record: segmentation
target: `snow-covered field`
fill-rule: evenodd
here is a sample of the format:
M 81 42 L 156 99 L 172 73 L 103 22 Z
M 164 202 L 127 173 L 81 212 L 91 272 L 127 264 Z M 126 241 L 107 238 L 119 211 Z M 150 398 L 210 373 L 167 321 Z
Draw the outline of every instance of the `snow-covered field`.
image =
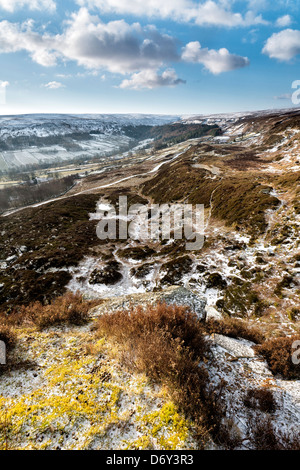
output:
M 113 153 L 117 153 L 125 148 L 130 148 L 135 141 L 124 134 L 124 127 L 146 125 L 151 126 L 165 124 L 179 120 L 177 116 L 139 115 L 26 115 L 22 116 L 8 116 L 0 117 L 0 171 L 23 166 L 44 163 L 53 163 L 82 158 L 88 159 L 97 156 L 103 156 Z

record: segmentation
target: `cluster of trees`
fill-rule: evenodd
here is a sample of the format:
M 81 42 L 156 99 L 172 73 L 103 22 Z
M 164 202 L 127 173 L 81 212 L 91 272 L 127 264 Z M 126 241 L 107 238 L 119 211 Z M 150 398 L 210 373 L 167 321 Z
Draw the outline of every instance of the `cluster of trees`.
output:
M 39 183 L 34 179 L 22 184 L 15 186 L 11 186 L 0 190 L 0 212 L 25 206 L 45 201 L 46 200 L 63 194 L 69 190 L 74 184 L 75 179 L 78 178 L 78 175 L 72 175 L 59 179 L 53 179 L 45 182 Z

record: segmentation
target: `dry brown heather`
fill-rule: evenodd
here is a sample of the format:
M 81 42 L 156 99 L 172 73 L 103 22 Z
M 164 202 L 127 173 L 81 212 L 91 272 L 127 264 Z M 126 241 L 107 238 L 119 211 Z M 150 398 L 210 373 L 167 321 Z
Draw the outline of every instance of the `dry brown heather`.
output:
M 30 305 L 17 307 L 8 315 L 2 314 L 0 317 L 0 337 L 5 334 L 5 326 L 2 331 L 1 325 L 7 324 L 7 337 L 8 339 L 13 327 L 27 325 L 36 325 L 39 329 L 43 329 L 57 325 L 74 325 L 79 326 L 87 323 L 90 319 L 89 312 L 91 308 L 101 303 L 101 301 L 86 301 L 80 293 L 74 294 L 68 291 L 65 295 L 55 298 L 48 304 L 44 305 L 39 301 L 31 303 Z
M 292 356 L 295 351 L 293 347 L 294 342 L 300 341 L 300 335 L 295 335 L 291 337 L 281 337 L 267 340 L 263 344 L 255 346 L 256 352 L 264 357 L 273 373 L 282 375 L 286 379 L 300 379 L 300 366 L 293 363 Z
M 221 402 L 218 398 L 222 390 L 215 390 L 209 386 L 208 375 L 204 366 L 199 366 L 207 356 L 209 350 L 208 345 L 204 338 L 200 323 L 196 315 L 183 307 L 170 306 L 162 305 L 144 308 L 140 307 L 127 311 L 122 311 L 102 316 L 99 320 L 97 326 L 99 336 L 106 336 L 114 340 L 121 348 L 121 360 L 126 367 L 146 373 L 148 377 L 162 385 L 166 385 L 174 402 L 195 424 L 195 434 L 201 449 L 205 446 L 210 431 L 217 439 L 220 429 L 221 419 L 225 412 Z
M 258 327 L 250 326 L 244 321 L 239 320 L 234 318 L 226 317 L 224 319 L 220 320 L 209 319 L 205 324 L 204 329 L 209 334 L 218 334 L 226 336 L 233 338 L 242 338 L 257 344 L 261 344 L 264 340 L 264 336 L 261 332 Z
M 129 369 L 144 373 L 155 382 L 167 387 L 172 398 L 179 409 L 194 423 L 196 439 L 200 448 L 204 448 L 210 436 L 215 443 L 227 449 L 233 449 L 241 445 L 241 438 L 234 432 L 226 415 L 226 407 L 223 401 L 224 383 L 214 387 L 209 381 L 206 367 L 209 367 L 210 347 L 204 335 L 215 333 L 248 339 L 259 343 L 264 339 L 257 329 L 247 327 L 243 322 L 229 319 L 222 321 L 211 321 L 204 325 L 200 322 L 195 314 L 183 307 L 160 304 L 156 306 L 138 307 L 104 315 L 98 319 L 96 329 L 100 337 L 106 336 L 118 345 L 121 363 Z M 300 449 L 299 437 L 293 434 L 289 436 L 276 430 L 271 419 L 261 421 L 256 418 L 256 422 L 250 414 L 249 421 L 249 441 L 254 448 L 275 449 Z M 276 403 L 272 391 L 264 390 L 248 390 L 245 395 L 245 406 L 266 413 L 273 413 L 276 409 Z M 263 444 L 258 440 L 262 432 L 265 432 Z
M 163 167 L 154 178 L 142 185 L 143 194 L 152 198 L 157 203 L 178 202 L 184 200 L 192 204 L 204 204 L 207 209 L 212 204 L 212 215 L 217 218 L 225 221 L 227 226 L 236 225 L 246 228 L 248 232 L 256 237 L 265 231 L 266 227 L 265 212 L 266 209 L 276 208 L 279 204 L 279 200 L 263 191 L 269 187 L 246 176 L 241 175 L 228 178 L 224 177 L 220 177 L 213 180 L 207 178 L 207 172 L 193 167 L 192 161 L 186 160 L 176 164 L 171 167 Z

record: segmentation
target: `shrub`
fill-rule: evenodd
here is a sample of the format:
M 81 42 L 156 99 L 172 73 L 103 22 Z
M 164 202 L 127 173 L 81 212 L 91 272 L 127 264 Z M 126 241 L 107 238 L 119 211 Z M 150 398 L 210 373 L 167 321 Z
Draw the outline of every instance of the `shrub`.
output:
M 261 332 L 256 328 L 247 326 L 243 321 L 237 319 L 231 318 L 226 318 L 219 320 L 209 319 L 205 325 L 205 329 L 208 334 L 218 334 L 226 336 L 233 338 L 242 338 L 253 342 L 259 344 L 263 342 L 264 338 Z
M 282 337 L 271 339 L 266 341 L 261 345 L 255 347 L 256 352 L 264 357 L 268 364 L 271 370 L 275 374 L 281 374 L 284 378 L 289 379 L 295 379 L 300 378 L 300 365 L 294 364 L 292 360 L 292 356 L 294 352 L 293 347 L 293 343 L 300 340 L 300 334 L 292 337 Z
M 276 409 L 276 401 L 274 397 L 274 393 L 270 390 L 266 389 L 249 389 L 246 394 L 244 398 L 244 403 L 246 407 L 254 409 L 258 409 L 263 412 L 270 413 L 274 413 Z
M 292 285 L 294 280 L 293 276 L 285 275 L 283 279 L 277 285 L 274 291 L 275 295 L 276 295 L 279 297 L 283 296 L 282 295 L 282 290 L 291 288 Z
M 300 450 L 300 441 L 299 436 L 296 431 L 290 430 L 288 434 L 284 433 L 277 429 L 275 427 L 270 417 L 260 417 L 258 420 L 256 415 L 256 417 L 250 421 L 250 440 L 252 443 L 255 450 L 271 450 L 275 451 L 282 450 Z
M 122 357 L 126 366 L 137 371 L 146 373 L 150 379 L 167 386 L 173 400 L 181 411 L 195 423 L 196 429 L 196 436 L 200 446 L 204 447 L 208 429 L 217 440 L 225 410 L 221 401 L 222 387 L 213 389 L 209 386 L 207 369 L 199 365 L 205 358 L 209 351 L 200 322 L 196 315 L 184 307 L 160 305 L 145 308 L 139 307 L 102 316 L 97 323 L 98 335 L 112 337 L 117 343 L 121 344 L 123 352 Z
M 89 317 L 89 310 L 97 303 L 89 301 L 85 301 L 80 293 L 73 294 L 69 292 L 64 295 L 57 298 L 48 305 L 44 305 L 38 301 L 33 303 L 28 306 L 23 306 L 7 317 L 7 322 L 11 324 L 22 324 L 27 322 L 35 324 L 41 329 L 56 325 L 64 324 L 75 325 L 81 325 L 87 322 Z

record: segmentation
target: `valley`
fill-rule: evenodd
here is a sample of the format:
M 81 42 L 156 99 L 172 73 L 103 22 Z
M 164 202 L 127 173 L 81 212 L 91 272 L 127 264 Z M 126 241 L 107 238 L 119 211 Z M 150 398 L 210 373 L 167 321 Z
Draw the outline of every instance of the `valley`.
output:
M 290 380 L 275 371 L 264 356 L 254 353 L 254 342 L 241 334 L 225 334 L 232 321 L 256 330 L 265 338 L 256 342 L 262 348 L 269 341 L 300 337 L 300 252 L 299 241 L 300 219 L 300 112 L 296 110 L 250 114 L 185 117 L 180 124 L 154 122 L 179 142 L 164 140 L 156 129 L 154 140 L 141 151 L 138 141 L 133 148 L 96 163 L 85 163 L 88 174 L 82 172 L 75 185 L 64 194 L 26 207 L 9 210 L 0 216 L 0 310 L 3 318 L 18 315 L 37 301 L 44 306 L 68 292 L 99 304 L 92 309 L 91 321 L 133 306 L 147 306 L 174 294 L 176 305 L 195 305 L 200 302 L 214 359 L 207 359 L 210 383 L 219 385 L 225 381 L 224 400 L 227 405 L 227 424 L 237 440 L 236 448 L 255 448 L 242 393 L 254 387 L 274 392 L 278 407 L 277 411 L 268 414 L 279 434 L 298 435 L 300 413 L 299 366 Z M 8 408 L 13 416 L 24 397 L 32 393 L 34 406 L 42 406 L 44 398 L 37 392 L 44 382 L 43 366 L 52 379 L 47 386 L 47 398 L 55 410 L 55 424 L 59 421 L 58 404 L 54 405 L 54 372 L 37 356 L 46 357 L 48 348 L 64 348 L 64 367 L 70 372 L 70 351 L 73 351 L 85 394 L 89 394 L 89 381 L 95 380 L 91 372 L 101 354 L 108 377 L 104 380 L 110 392 L 102 428 L 92 427 L 89 408 L 83 408 L 80 420 L 68 425 L 68 436 L 61 440 L 47 427 L 37 426 L 36 431 L 46 449 L 52 446 L 91 448 L 115 446 L 122 448 L 193 449 L 200 445 L 192 431 L 195 421 L 181 408 L 181 430 L 176 424 L 175 412 L 154 434 L 149 416 L 168 404 L 173 396 L 135 372 L 120 367 L 117 359 L 120 346 L 112 342 L 109 336 L 81 363 L 78 358 L 82 338 L 90 342 L 89 326 L 57 326 L 36 335 L 30 322 L 23 327 L 18 325 L 24 359 L 40 363 L 35 382 L 27 388 L 25 376 L 31 377 L 31 371 L 14 370 L 8 378 L 0 375 L 0 397 L 9 397 Z M 129 205 L 142 204 L 151 213 L 152 204 L 204 204 L 204 247 L 199 251 L 186 251 L 186 239 L 142 240 L 139 236 L 144 227 L 142 218 L 126 218 L 127 223 L 134 222 L 134 236 L 121 240 L 100 240 L 96 234 L 97 225 L 111 205 L 118 207 L 119 196 L 127 196 Z M 220 432 L 217 438 L 210 434 L 208 448 L 227 448 L 234 445 L 233 440 L 222 441 Z M 213 126 L 204 129 L 204 135 L 190 138 L 183 124 Z M 25 429 L 12 431 L 21 447 L 31 446 L 24 436 L 29 425 L 23 415 Z M 79 443 L 69 436 L 82 426 L 82 438 Z M 119 429 L 124 420 L 127 424 L 126 439 L 122 440 Z M 114 386 L 122 399 L 111 402 Z M 116 136 L 112 136 L 120 147 L 126 142 Z M 63 387 L 65 376 L 57 387 Z M 128 379 L 127 389 L 121 384 Z M 193 303 L 185 303 L 192 295 Z M 65 173 L 74 171 L 70 165 Z M 60 368 L 54 359 L 53 367 Z M 112 420 L 114 405 L 116 416 Z

